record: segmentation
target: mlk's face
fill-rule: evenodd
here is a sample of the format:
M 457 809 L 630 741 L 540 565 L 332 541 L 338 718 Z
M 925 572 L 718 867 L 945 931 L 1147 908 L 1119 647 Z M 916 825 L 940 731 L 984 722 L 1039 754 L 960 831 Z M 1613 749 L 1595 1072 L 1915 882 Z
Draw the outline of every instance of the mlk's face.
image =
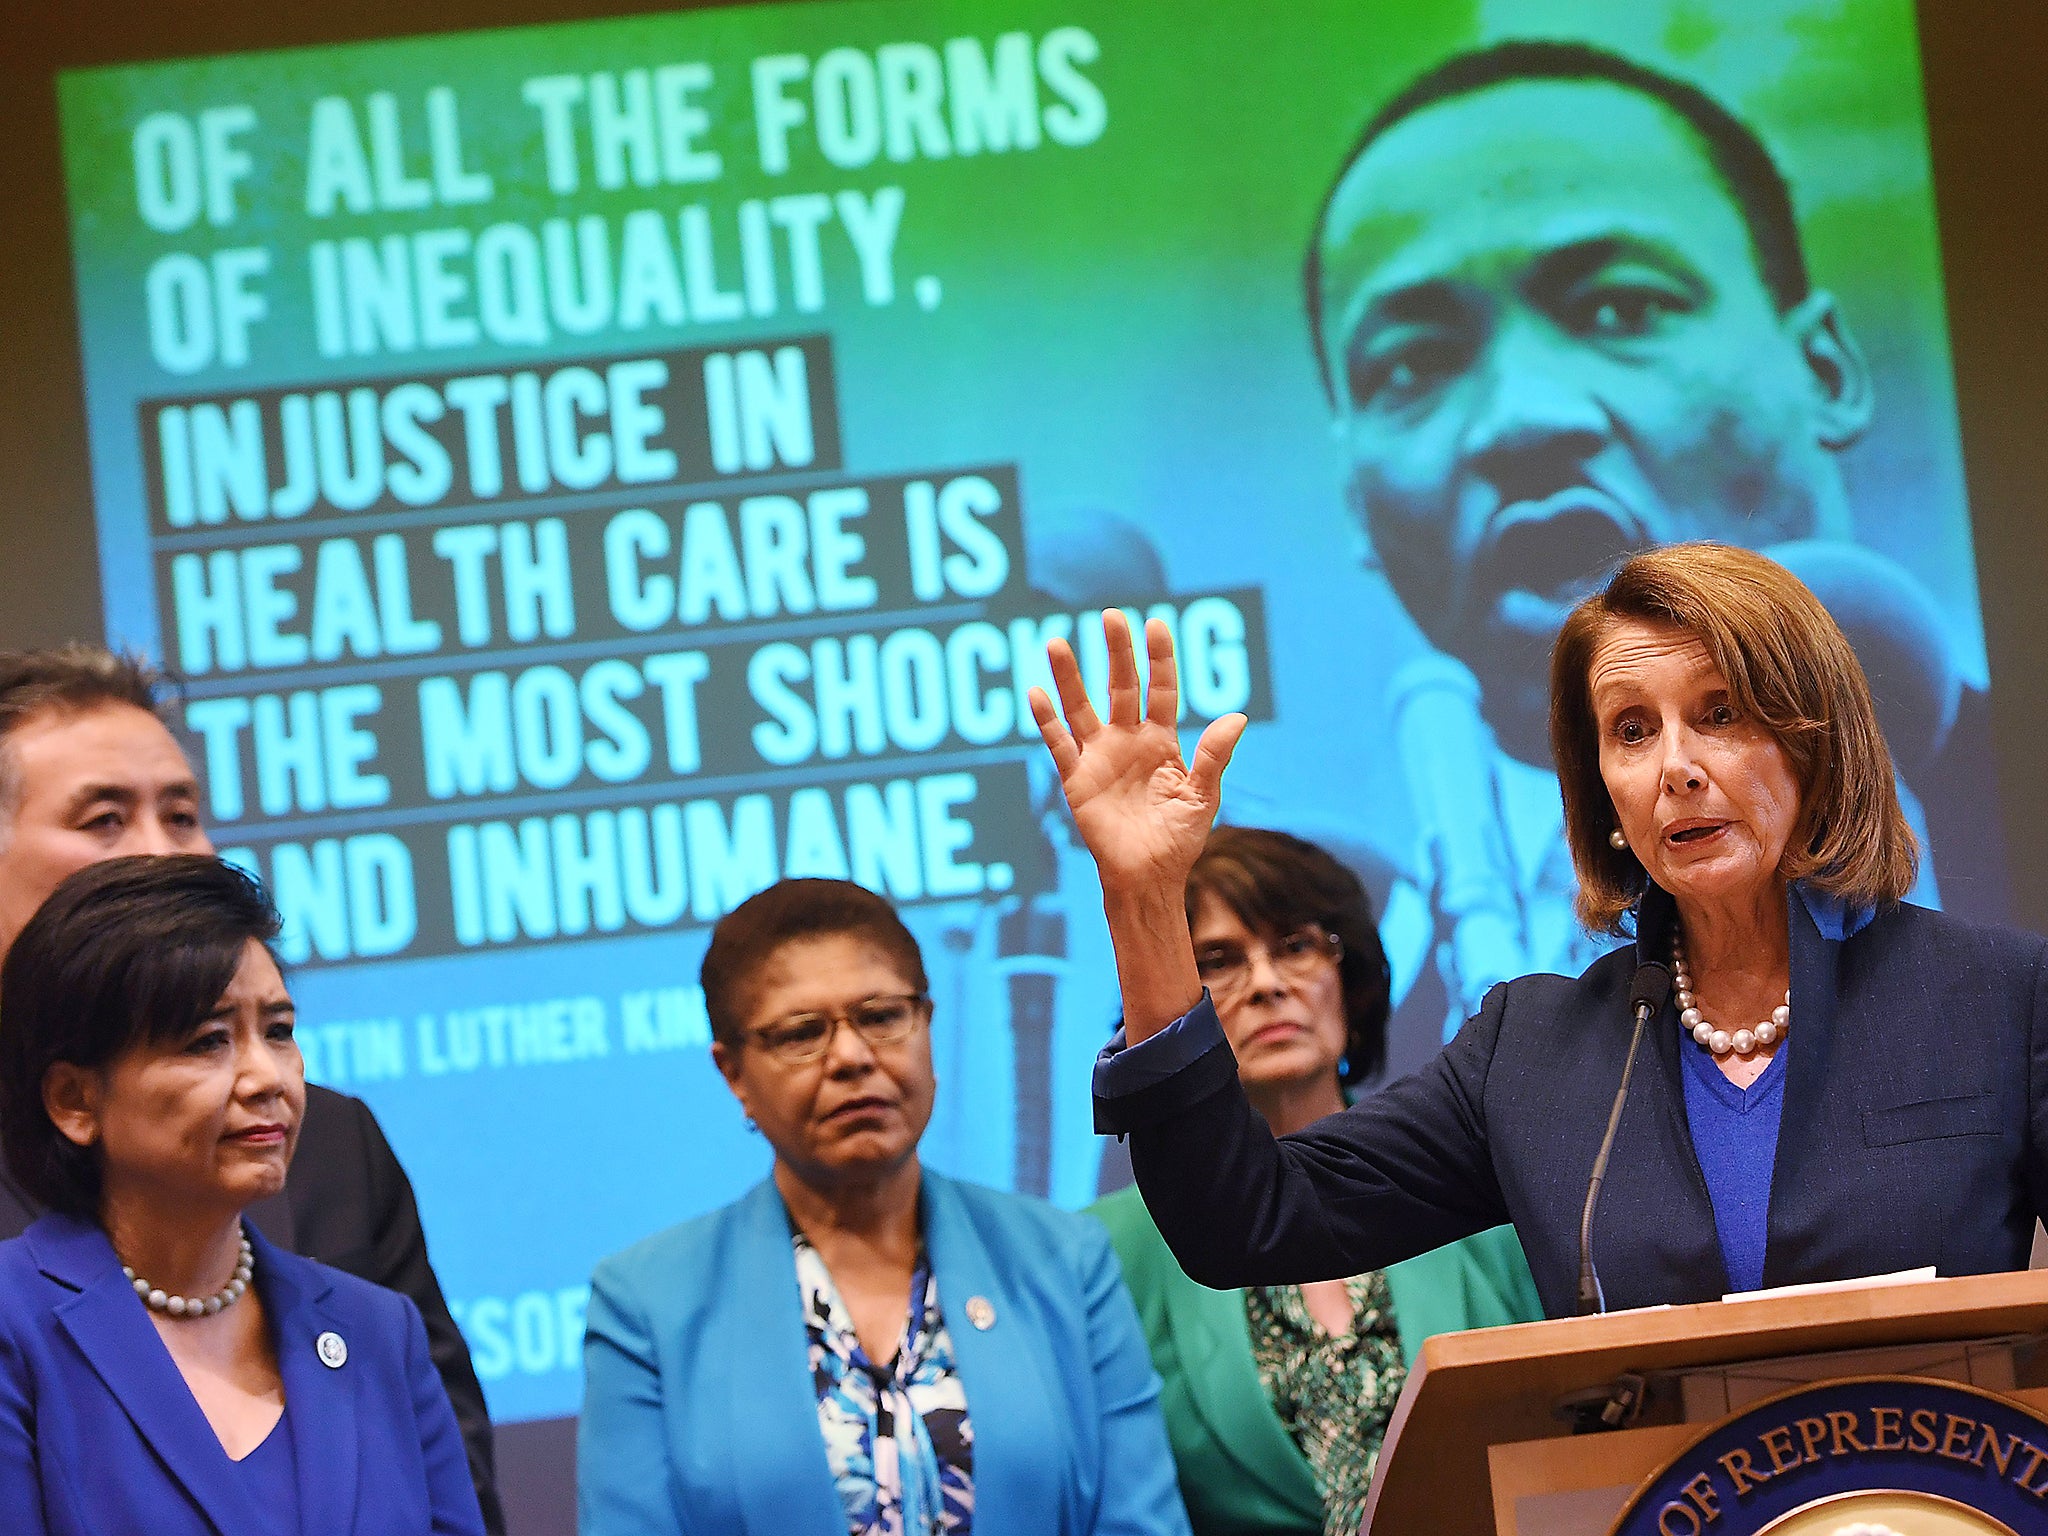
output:
M 1867 372 L 1828 295 L 1817 292 L 1782 314 L 1763 284 L 1744 217 L 1687 124 L 1657 101 L 1604 82 L 1514 82 L 1436 104 L 1395 125 L 1354 164 L 1333 198 L 1323 250 L 1324 343 L 1332 368 L 1351 499 L 1401 600 L 1434 644 L 1465 661 L 1481 679 L 1487 715 L 1505 748 L 1531 761 L 1547 761 L 1547 652 L 1564 616 L 1618 555 L 1670 540 L 1713 538 L 1758 548 L 1789 539 L 1847 536 L 1847 512 L 1835 454 L 1862 433 L 1871 410 Z

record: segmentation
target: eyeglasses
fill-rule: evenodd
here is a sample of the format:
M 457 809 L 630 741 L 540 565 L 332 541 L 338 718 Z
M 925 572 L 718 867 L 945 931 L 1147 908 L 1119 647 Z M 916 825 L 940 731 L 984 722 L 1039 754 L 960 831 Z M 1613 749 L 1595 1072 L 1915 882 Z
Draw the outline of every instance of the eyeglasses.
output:
M 837 1013 L 816 1012 L 795 1014 L 751 1030 L 749 1037 L 773 1058 L 791 1066 L 815 1061 L 827 1053 L 841 1023 L 849 1024 L 869 1046 L 890 1045 L 907 1039 L 930 1015 L 931 999 L 922 993 L 871 996 Z
M 1326 966 L 1335 966 L 1345 954 L 1341 938 L 1312 924 L 1288 933 L 1269 946 L 1254 946 L 1251 950 L 1224 943 L 1205 946 L 1197 952 L 1197 974 L 1215 999 L 1232 999 L 1251 988 L 1253 954 L 1264 953 L 1274 974 L 1283 982 L 1302 983 L 1314 977 Z

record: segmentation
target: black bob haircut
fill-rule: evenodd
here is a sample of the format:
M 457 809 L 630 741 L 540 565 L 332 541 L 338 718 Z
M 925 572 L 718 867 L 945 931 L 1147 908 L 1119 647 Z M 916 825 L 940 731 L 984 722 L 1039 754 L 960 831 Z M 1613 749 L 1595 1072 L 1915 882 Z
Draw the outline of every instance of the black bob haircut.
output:
M 1327 395 L 1336 400 L 1335 378 L 1322 333 L 1322 253 L 1330 212 L 1340 188 L 1366 150 L 1392 127 L 1430 105 L 1497 86 L 1528 81 L 1603 82 L 1637 92 L 1667 107 L 1690 127 L 1744 219 L 1763 285 L 1782 315 L 1807 298 L 1811 285 L 1788 183 L 1761 138 L 1719 101 L 1695 85 L 1608 50 L 1578 42 L 1530 39 L 1508 41 L 1452 56 L 1412 81 L 1371 116 L 1345 157 L 1318 210 L 1304 262 L 1305 298 L 1312 342 Z
M 0 968 L 0 1151 L 12 1176 L 44 1207 L 75 1215 L 96 1216 L 102 1191 L 98 1150 L 76 1146 L 59 1132 L 43 1107 L 43 1082 L 50 1068 L 59 1062 L 100 1070 L 134 1047 L 180 1041 L 205 1019 L 232 981 L 249 939 L 269 946 L 279 931 L 279 917 L 255 879 L 211 855 L 143 855 L 99 861 L 67 877 L 25 925 Z
M 803 877 L 784 879 L 750 897 L 717 922 L 699 972 L 712 1038 L 731 1051 L 745 1044 L 746 1018 L 760 970 L 785 943 L 809 938 L 851 936 L 872 944 L 886 956 L 922 996 L 930 987 L 917 942 L 888 899 L 849 880 Z

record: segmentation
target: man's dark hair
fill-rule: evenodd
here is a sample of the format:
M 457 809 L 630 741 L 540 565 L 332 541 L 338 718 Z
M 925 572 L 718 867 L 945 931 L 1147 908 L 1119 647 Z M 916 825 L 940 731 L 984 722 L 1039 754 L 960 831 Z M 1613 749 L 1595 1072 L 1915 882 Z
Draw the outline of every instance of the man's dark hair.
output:
M 102 1190 L 99 1151 L 77 1146 L 59 1132 L 45 1110 L 42 1093 L 47 1071 L 59 1062 L 100 1070 L 137 1045 L 172 1043 L 190 1034 L 217 1004 L 238 970 L 248 940 L 271 944 L 280 929 L 278 916 L 256 881 L 235 867 L 206 854 L 119 857 L 90 865 L 64 880 L 23 928 L 0 969 L 0 1151 L 12 1176 L 46 1208 L 96 1217 Z
M 32 719 L 47 712 L 78 712 L 114 705 L 130 705 L 162 718 L 168 685 L 165 676 L 140 657 L 81 642 L 34 650 L 0 651 L 0 817 L 11 813 L 21 789 L 8 742 L 12 734 Z
M 1185 891 L 1186 918 L 1192 931 L 1203 896 L 1213 897 L 1267 943 L 1312 924 L 1342 940 L 1339 976 L 1347 1027 L 1346 1048 L 1339 1081 L 1348 1087 L 1368 1082 L 1386 1063 L 1386 1026 L 1390 1011 L 1390 968 L 1378 935 L 1370 900 L 1355 872 L 1320 846 L 1281 831 L 1220 825 L 1211 832 L 1189 875 Z
M 782 945 L 795 940 L 843 935 L 865 940 L 883 952 L 921 995 L 929 986 L 918 943 L 887 899 L 849 880 L 796 878 L 780 881 L 746 900 L 717 922 L 699 973 L 712 1036 L 729 1050 L 741 1048 L 759 971 Z
M 1759 136 L 1717 100 L 1691 83 L 1613 52 L 1576 41 L 1512 40 L 1452 56 L 1415 79 L 1374 113 L 1344 158 L 1317 212 L 1303 268 L 1310 333 L 1326 391 L 1335 400 L 1335 378 L 1322 333 L 1322 251 L 1328 218 L 1338 190 L 1367 149 L 1391 127 L 1432 104 L 1500 85 L 1525 81 L 1606 82 L 1645 95 L 1671 110 L 1691 128 L 1745 221 L 1763 285 L 1782 314 L 1804 299 L 1811 288 L 1788 183 Z

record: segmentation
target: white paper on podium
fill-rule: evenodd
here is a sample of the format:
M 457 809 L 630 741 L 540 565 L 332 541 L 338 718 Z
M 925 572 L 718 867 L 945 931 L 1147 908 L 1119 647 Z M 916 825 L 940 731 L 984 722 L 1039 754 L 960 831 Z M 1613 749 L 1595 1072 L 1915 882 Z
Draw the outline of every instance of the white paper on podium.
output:
M 1856 1290 L 1887 1285 L 1921 1282 L 1937 1278 L 1936 1266 L 1931 1265 L 1909 1270 L 1837 1281 L 1803 1283 L 1749 1291 L 1726 1293 L 1721 1299 L 1725 1302 L 1736 1302 L 1760 1299 Z

